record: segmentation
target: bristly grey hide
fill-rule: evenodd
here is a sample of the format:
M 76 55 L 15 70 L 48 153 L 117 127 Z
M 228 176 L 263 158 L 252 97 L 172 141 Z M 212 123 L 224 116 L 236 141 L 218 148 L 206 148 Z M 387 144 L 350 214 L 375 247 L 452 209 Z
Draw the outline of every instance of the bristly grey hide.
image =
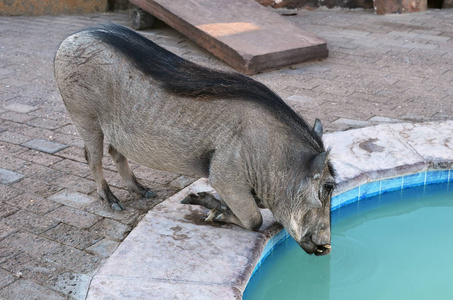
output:
M 151 168 L 192 176 L 207 177 L 222 199 L 217 199 L 208 194 L 192 195 L 184 203 L 199 204 L 211 208 L 210 220 L 234 223 L 248 229 L 258 229 L 263 219 L 258 207 L 268 208 L 307 253 L 326 254 L 330 252 L 330 198 L 334 185 L 334 172 L 322 141 L 322 123 L 316 119 L 313 129 L 278 96 L 264 85 L 244 75 L 207 69 L 175 55 L 129 29 L 113 24 L 108 24 L 71 35 L 62 42 L 55 57 L 55 76 L 65 105 L 85 145 L 86 157 L 96 183 L 99 196 L 115 210 L 123 210 L 123 206 L 110 190 L 102 172 L 103 140 L 109 144 L 109 152 L 115 162 L 119 172 L 131 192 L 147 198 L 156 195 L 138 182 L 129 167 L 128 159 Z

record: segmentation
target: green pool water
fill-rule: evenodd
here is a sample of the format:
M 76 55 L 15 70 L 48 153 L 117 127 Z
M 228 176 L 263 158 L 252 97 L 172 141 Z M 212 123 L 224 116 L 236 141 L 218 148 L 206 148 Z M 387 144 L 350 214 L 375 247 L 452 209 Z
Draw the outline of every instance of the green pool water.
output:
M 444 183 L 400 190 L 365 199 L 338 209 L 332 212 L 332 253 L 324 258 L 308 255 L 291 239 L 287 239 L 272 252 L 253 275 L 244 293 L 244 299 L 249 300 L 270 299 L 274 300 L 295 299 L 367 299 L 453 299 L 453 183 Z

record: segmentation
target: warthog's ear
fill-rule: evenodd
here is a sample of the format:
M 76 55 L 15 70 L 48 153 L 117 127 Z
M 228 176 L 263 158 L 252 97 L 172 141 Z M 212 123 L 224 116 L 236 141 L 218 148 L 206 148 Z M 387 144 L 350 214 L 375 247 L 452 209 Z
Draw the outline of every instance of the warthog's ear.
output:
M 315 122 L 313 128 L 313 130 L 317 135 L 319 138 L 322 138 L 323 132 L 323 127 L 321 121 L 317 118 L 316 117 Z
M 310 175 L 315 176 L 320 176 L 322 173 L 324 169 L 325 164 L 328 154 L 328 150 L 317 155 L 313 160 L 310 167 Z

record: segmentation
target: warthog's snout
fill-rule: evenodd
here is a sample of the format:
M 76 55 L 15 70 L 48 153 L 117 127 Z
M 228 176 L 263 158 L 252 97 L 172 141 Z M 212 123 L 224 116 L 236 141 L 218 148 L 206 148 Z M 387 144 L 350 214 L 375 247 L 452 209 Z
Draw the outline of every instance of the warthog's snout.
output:
M 321 244 L 317 244 L 313 242 L 312 237 L 313 236 L 306 236 L 298 243 L 304 251 L 308 254 L 313 254 L 317 256 L 319 256 L 328 255 L 331 251 L 331 246 L 329 243 Z

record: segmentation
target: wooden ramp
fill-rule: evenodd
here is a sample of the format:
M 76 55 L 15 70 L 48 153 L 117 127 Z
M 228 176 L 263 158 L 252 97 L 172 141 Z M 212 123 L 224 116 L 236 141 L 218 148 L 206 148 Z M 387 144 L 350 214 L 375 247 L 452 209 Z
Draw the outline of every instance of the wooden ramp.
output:
M 190 39 L 242 73 L 249 74 L 254 74 L 265 70 L 278 68 L 306 61 L 326 58 L 328 54 L 326 41 L 314 35 L 295 26 L 283 17 L 269 9 L 262 6 L 253 0 L 129 0 L 134 4 L 161 20 L 185 35 Z

